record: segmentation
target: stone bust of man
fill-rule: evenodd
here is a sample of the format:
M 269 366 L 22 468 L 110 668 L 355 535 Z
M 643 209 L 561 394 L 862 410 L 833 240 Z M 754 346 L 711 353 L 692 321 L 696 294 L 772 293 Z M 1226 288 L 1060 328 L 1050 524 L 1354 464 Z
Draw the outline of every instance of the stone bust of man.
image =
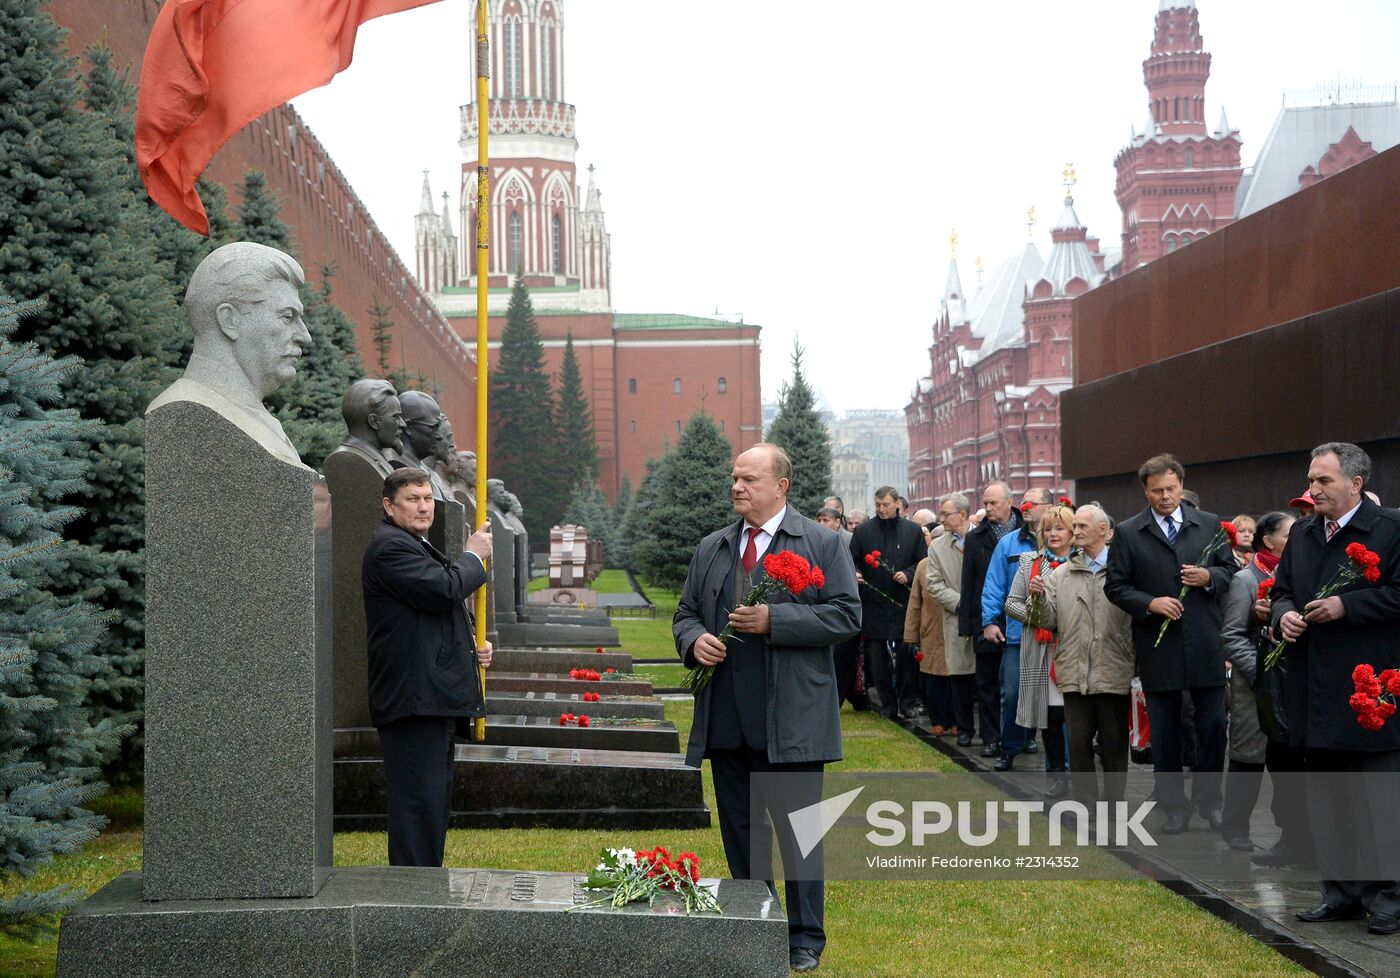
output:
M 426 393 L 418 391 L 405 391 L 399 397 L 406 428 L 402 454 L 403 460 L 410 465 L 427 470 L 431 476 L 435 497 L 445 499 L 454 498 L 449 487 L 438 472 L 434 463 L 440 427 L 445 417 L 435 399 Z
M 274 416 L 263 406 L 263 399 L 295 377 L 297 363 L 312 342 L 303 320 L 299 289 L 305 278 L 302 268 L 293 258 L 275 249 L 251 242 L 234 242 L 214 250 L 196 267 L 187 289 L 184 306 L 194 337 L 193 351 L 183 376 L 158 396 L 147 409 L 148 414 L 174 402 L 196 402 L 218 413 L 278 459 L 301 467 L 299 454 Z
M 402 439 L 406 426 L 397 392 L 387 380 L 366 378 L 353 383 L 343 397 L 341 409 L 349 434 L 332 453 L 351 452 L 370 462 L 381 475 L 387 477 L 393 470 L 403 464 L 398 457 L 403 448 Z
M 496 511 L 504 517 L 509 510 L 510 503 L 502 479 L 488 479 L 486 484 L 487 488 L 487 499 L 488 509 Z

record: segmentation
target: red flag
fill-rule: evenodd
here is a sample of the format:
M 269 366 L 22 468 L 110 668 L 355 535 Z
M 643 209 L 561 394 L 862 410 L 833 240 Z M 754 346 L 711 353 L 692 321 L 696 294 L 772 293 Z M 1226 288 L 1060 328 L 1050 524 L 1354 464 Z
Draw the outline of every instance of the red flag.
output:
M 357 28 L 369 19 L 432 3 L 438 0 L 167 0 L 152 29 L 143 64 L 136 117 L 135 144 L 139 172 L 151 198 L 184 226 L 207 236 L 208 218 L 194 188 L 198 177 L 216 152 L 232 135 L 263 113 L 296 96 L 326 83 L 351 63 Z

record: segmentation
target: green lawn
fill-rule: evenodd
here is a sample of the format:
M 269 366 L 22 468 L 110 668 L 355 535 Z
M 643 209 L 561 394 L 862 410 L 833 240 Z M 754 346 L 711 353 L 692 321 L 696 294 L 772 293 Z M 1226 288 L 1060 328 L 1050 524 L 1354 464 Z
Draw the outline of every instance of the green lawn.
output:
M 918 974 L 998 976 L 1191 974 L 1193 978 L 1304 975 L 1305 970 L 1152 882 L 927 881 L 882 882 L 834 881 L 827 888 L 827 925 L 830 942 L 819 973 L 834 978 L 905 978 Z M 604 845 L 666 845 L 672 852 L 688 849 L 699 853 L 706 871 L 724 875 L 723 851 L 716 822 L 710 829 L 637 832 L 589 830 L 452 830 L 447 843 L 447 863 L 459 866 L 578 871 L 590 866 Z M 141 866 L 140 795 L 129 790 L 110 795 L 98 806 L 114 820 L 110 828 L 81 854 L 61 857 L 29 883 L 36 888 L 68 883 L 88 893 L 119 873 Z M 954 770 L 951 763 L 891 723 L 848 710 L 842 714 L 846 760 L 829 770 Z M 49 978 L 55 967 L 56 942 L 21 943 L 0 935 L 0 973 L 17 978 Z M 335 837 L 336 865 L 384 864 L 387 860 L 385 837 L 381 833 L 350 833 Z M 690 701 L 667 701 L 665 715 L 677 725 L 684 744 L 693 717 Z M 0 896 L 12 895 L 20 887 L 12 878 L 0 885 Z M 706 767 L 705 794 L 714 810 L 713 790 Z

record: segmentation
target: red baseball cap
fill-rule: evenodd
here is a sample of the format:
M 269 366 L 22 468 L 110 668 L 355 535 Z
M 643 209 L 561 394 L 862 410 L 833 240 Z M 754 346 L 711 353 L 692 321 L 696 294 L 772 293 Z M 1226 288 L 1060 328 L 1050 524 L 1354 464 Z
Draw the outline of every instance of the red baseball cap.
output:
M 1290 501 L 1289 506 L 1295 508 L 1302 506 L 1315 506 L 1315 503 L 1309 491 L 1305 491 L 1301 496 L 1297 497 Z

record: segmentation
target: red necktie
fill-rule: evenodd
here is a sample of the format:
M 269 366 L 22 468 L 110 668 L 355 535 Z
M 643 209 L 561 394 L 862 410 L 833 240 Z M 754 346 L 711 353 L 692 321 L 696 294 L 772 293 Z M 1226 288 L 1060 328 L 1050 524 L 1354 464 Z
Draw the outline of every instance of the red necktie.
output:
M 1329 542 L 1340 529 L 1340 524 L 1334 520 L 1329 520 L 1326 524 L 1326 538 Z
M 747 544 L 742 557 L 742 564 L 746 573 L 751 573 L 757 562 L 756 534 L 762 530 L 750 527 L 746 529 L 747 536 Z

